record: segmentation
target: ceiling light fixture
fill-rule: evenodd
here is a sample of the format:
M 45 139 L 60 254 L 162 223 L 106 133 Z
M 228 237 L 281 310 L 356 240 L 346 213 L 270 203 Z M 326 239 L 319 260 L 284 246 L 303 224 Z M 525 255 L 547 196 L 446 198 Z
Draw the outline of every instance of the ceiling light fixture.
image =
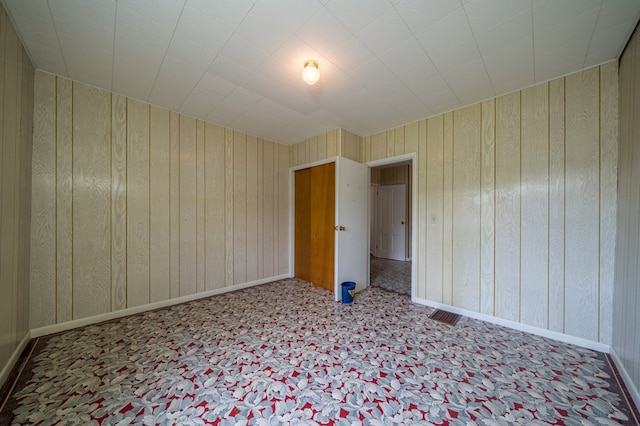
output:
M 312 85 L 316 83 L 319 79 L 320 75 L 317 61 L 313 60 L 308 60 L 304 62 L 304 67 L 302 73 L 302 78 L 308 85 Z

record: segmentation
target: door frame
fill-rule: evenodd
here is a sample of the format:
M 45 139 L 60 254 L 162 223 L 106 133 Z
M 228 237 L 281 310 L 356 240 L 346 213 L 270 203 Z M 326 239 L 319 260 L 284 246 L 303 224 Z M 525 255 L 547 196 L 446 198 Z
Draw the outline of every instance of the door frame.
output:
M 371 161 L 363 163 L 369 167 L 369 189 L 371 185 L 371 169 L 376 167 L 392 165 L 405 162 L 410 161 L 411 165 L 411 200 L 412 204 L 411 209 L 411 254 L 409 258 L 412 262 L 411 267 L 411 298 L 412 302 L 416 302 L 417 296 L 416 286 L 417 268 L 416 256 L 415 255 L 417 247 L 417 226 L 416 222 L 417 216 L 417 183 L 418 175 L 417 152 Z M 369 236 L 366 247 L 370 247 L 372 237 L 369 231 Z M 369 211 L 368 224 L 368 229 L 371 229 L 371 219 Z M 368 263 L 368 274 L 370 274 L 370 260 Z

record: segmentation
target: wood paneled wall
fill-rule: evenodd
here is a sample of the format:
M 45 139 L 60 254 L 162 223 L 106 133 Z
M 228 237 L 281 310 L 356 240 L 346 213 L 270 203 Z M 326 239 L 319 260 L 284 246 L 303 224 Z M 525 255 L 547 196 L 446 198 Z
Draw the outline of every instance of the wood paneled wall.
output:
M 30 229 L 32 124 L 33 114 L 33 81 L 34 69 L 4 9 L 0 5 L 0 297 L 0 369 L 3 373 L 0 379 L 0 387 L 6 378 L 12 357 L 19 354 L 20 343 L 29 331 L 29 235 Z
M 612 336 L 616 187 L 618 137 L 617 100 L 617 64 L 613 62 L 451 112 L 363 138 L 361 161 L 366 162 L 417 151 L 418 181 L 417 247 L 413 251 L 417 263 L 417 294 L 419 298 L 610 345 Z
M 632 393 L 635 398 L 636 404 L 640 403 L 640 257 L 640 33 L 637 28 L 621 57 L 620 66 L 620 146 L 617 226 L 618 226 L 615 270 L 616 278 L 614 306 L 613 349 L 622 362 L 622 366 L 635 388 Z
M 289 147 L 261 139 L 38 71 L 35 76 L 35 103 L 34 132 L 30 328 L 36 328 L 273 277 L 288 273 L 288 187 Z
M 305 140 L 290 147 L 290 160 L 292 166 L 301 165 L 337 156 L 341 156 L 352 160 L 361 162 L 362 148 L 362 138 L 344 129 L 338 128 L 323 134 Z

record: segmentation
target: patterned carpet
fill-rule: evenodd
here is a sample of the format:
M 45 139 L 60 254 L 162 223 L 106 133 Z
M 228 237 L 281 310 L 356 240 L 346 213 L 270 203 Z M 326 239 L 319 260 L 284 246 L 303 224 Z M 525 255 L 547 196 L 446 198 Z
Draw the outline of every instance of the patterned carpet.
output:
M 379 287 L 384 289 L 390 291 L 411 296 L 411 262 L 386 259 L 370 256 L 370 286 Z
M 330 292 L 301 281 L 290 279 L 87 327 L 39 339 L 15 389 L 0 415 L 0 424 L 91 424 L 128 425 L 244 424 L 373 425 L 404 424 L 471 425 L 563 425 L 634 424 L 633 412 L 627 403 L 604 354 L 463 317 L 452 327 L 429 319 L 432 308 L 413 304 L 408 299 L 374 287 L 357 294 L 352 306 L 334 302 Z

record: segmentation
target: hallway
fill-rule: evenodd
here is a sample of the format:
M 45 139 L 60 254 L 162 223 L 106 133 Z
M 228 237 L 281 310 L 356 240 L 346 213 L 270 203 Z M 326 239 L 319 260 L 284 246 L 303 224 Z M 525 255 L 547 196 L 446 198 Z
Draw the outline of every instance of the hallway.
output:
M 411 296 L 411 261 L 400 261 L 392 260 L 370 256 L 370 285 L 375 287 L 409 296 Z

